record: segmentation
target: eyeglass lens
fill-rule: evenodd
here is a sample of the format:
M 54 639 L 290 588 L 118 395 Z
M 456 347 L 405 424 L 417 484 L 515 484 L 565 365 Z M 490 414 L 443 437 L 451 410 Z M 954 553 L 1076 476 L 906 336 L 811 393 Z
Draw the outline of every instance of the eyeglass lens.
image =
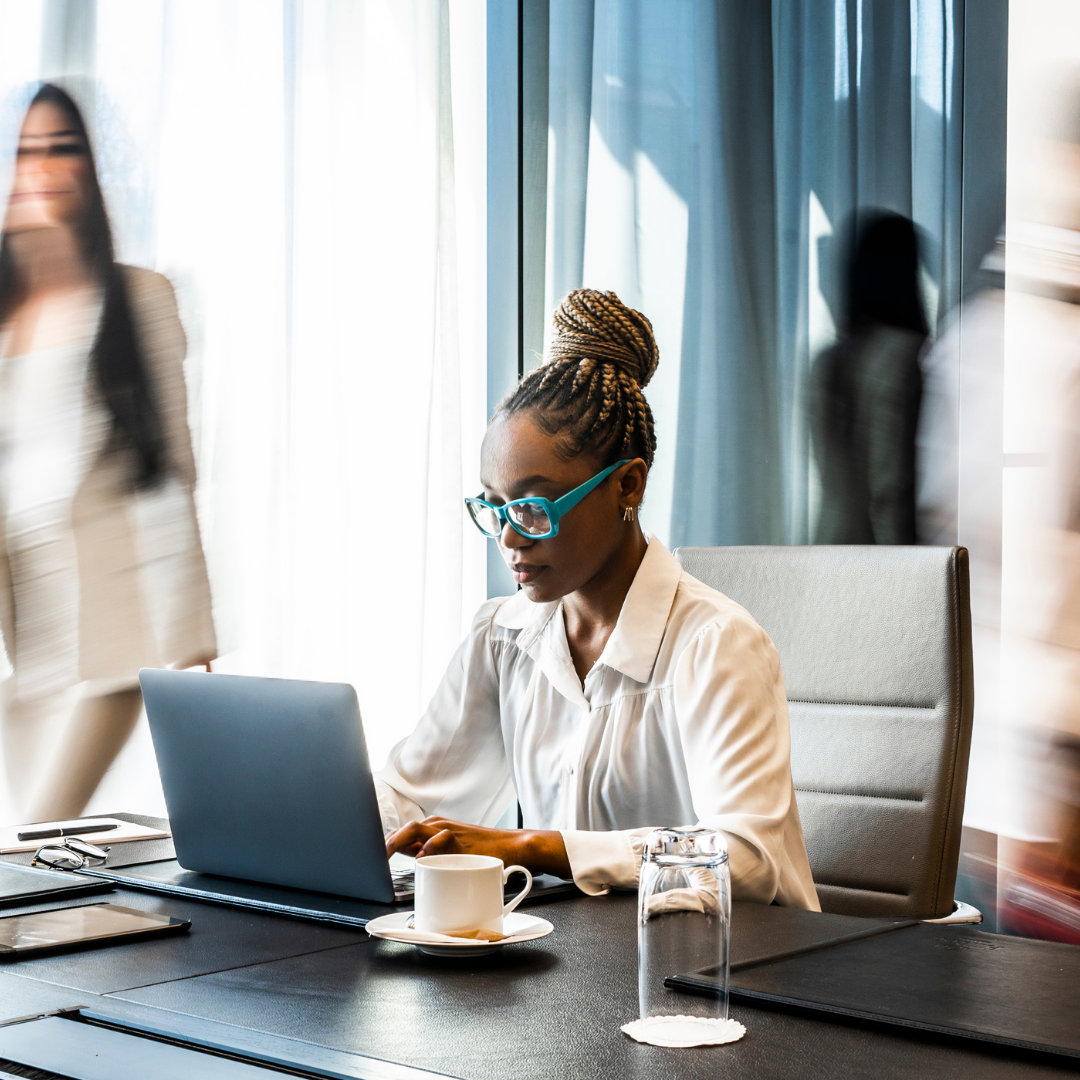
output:
M 536 502 L 512 503 L 505 508 L 507 517 L 524 534 L 541 536 L 550 533 L 552 528 L 549 516 L 543 504 Z M 491 536 L 498 536 L 502 530 L 502 522 L 497 512 L 490 508 L 476 503 L 469 503 L 469 508 L 474 520 L 483 532 Z
M 39 849 L 34 855 L 31 865 L 35 866 L 42 865 L 50 867 L 74 870 L 86 866 L 86 860 L 84 856 L 67 848 L 55 846 L 48 846 Z
M 63 842 L 43 846 L 35 852 L 31 865 L 42 865 L 54 868 L 77 870 L 89 865 L 98 865 L 105 862 L 110 847 L 102 847 L 77 838 L 65 838 Z
M 527 533 L 531 535 L 542 535 L 551 531 L 551 522 L 545 506 L 541 503 L 529 502 L 527 503 L 520 503 L 510 506 L 507 511 L 508 515 L 514 523 Z
M 99 859 L 104 861 L 110 848 L 107 846 L 99 846 L 88 841 L 76 838 L 66 838 L 64 846 L 90 859 Z

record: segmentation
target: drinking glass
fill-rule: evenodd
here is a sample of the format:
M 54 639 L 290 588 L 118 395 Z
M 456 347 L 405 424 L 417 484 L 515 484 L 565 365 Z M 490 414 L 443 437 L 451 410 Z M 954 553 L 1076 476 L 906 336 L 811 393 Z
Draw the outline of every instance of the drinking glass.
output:
M 643 1027 L 668 1027 L 670 1018 L 681 1017 L 680 1030 L 693 1037 L 699 1033 L 705 1042 L 726 1022 L 728 1014 L 728 981 L 730 925 L 730 878 L 725 838 L 720 831 L 691 828 L 671 828 L 654 831 L 646 838 L 639 884 L 638 929 L 639 1016 Z M 718 990 L 714 997 L 675 991 L 664 985 L 667 977 L 708 968 Z

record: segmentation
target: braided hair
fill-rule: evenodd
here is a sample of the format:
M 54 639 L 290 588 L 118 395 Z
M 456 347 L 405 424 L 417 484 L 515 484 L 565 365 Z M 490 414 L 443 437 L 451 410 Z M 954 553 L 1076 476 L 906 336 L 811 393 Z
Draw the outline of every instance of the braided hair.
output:
M 615 293 L 581 288 L 568 294 L 553 313 L 554 333 L 545 363 L 525 375 L 496 411 L 495 418 L 528 410 L 541 430 L 555 438 L 562 453 L 569 458 L 588 451 L 606 465 L 619 459 L 641 457 L 650 468 L 656 448 L 653 414 L 641 391 L 656 370 L 659 354 L 649 319 L 624 304 Z

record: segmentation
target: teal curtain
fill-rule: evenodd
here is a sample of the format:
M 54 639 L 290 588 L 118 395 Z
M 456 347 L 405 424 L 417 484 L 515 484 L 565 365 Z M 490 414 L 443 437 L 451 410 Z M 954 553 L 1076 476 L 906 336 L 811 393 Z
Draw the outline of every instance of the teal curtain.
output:
M 581 286 L 614 290 L 653 319 L 661 350 L 661 369 L 646 392 L 656 412 L 659 448 L 643 519 L 670 544 L 807 543 L 813 518 L 815 493 L 803 404 L 805 378 L 812 357 L 833 339 L 839 231 L 857 207 L 884 207 L 913 217 L 924 237 L 925 289 L 932 321 L 955 305 L 962 291 L 965 214 L 989 238 L 1000 223 L 1003 186 L 991 187 L 981 206 L 964 206 L 964 0 L 874 2 L 870 0 L 548 0 L 545 33 L 546 65 L 531 63 L 544 83 L 523 86 L 526 142 L 537 114 L 546 113 L 546 147 L 524 147 L 527 189 L 543 184 L 543 242 L 530 256 L 544 261 L 543 298 L 525 296 L 524 310 L 549 311 L 568 290 Z M 1005 4 L 980 8 L 997 20 L 998 37 L 1006 34 Z

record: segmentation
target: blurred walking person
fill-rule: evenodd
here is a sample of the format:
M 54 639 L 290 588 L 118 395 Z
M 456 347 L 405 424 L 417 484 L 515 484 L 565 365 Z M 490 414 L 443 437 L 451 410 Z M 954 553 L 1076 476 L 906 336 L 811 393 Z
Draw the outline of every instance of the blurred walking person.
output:
M 183 362 L 186 345 L 171 285 L 154 271 L 118 265 L 86 128 L 76 103 L 62 88 L 45 83 L 34 92 L 19 133 L 12 185 L 0 238 L 0 620 L 12 673 L 3 686 L 3 757 L 13 800 L 22 821 L 78 816 L 130 735 L 140 715 L 139 667 L 208 663 L 216 651 L 208 582 L 193 501 L 195 473 L 187 415 Z
M 1009 836 L 999 837 L 999 928 L 1080 944 L 1080 69 L 1072 64 L 1049 81 L 1021 144 L 1026 171 L 1020 175 L 1018 211 L 1009 221 L 1007 239 L 1009 342 L 1023 376 L 1012 384 L 1005 404 L 1011 430 L 1021 432 L 1032 463 L 1011 486 L 1013 499 L 1024 511 L 1008 519 L 1004 541 L 1006 556 L 1002 606 L 1004 699 L 1012 735 L 1004 773 L 1018 803 Z

